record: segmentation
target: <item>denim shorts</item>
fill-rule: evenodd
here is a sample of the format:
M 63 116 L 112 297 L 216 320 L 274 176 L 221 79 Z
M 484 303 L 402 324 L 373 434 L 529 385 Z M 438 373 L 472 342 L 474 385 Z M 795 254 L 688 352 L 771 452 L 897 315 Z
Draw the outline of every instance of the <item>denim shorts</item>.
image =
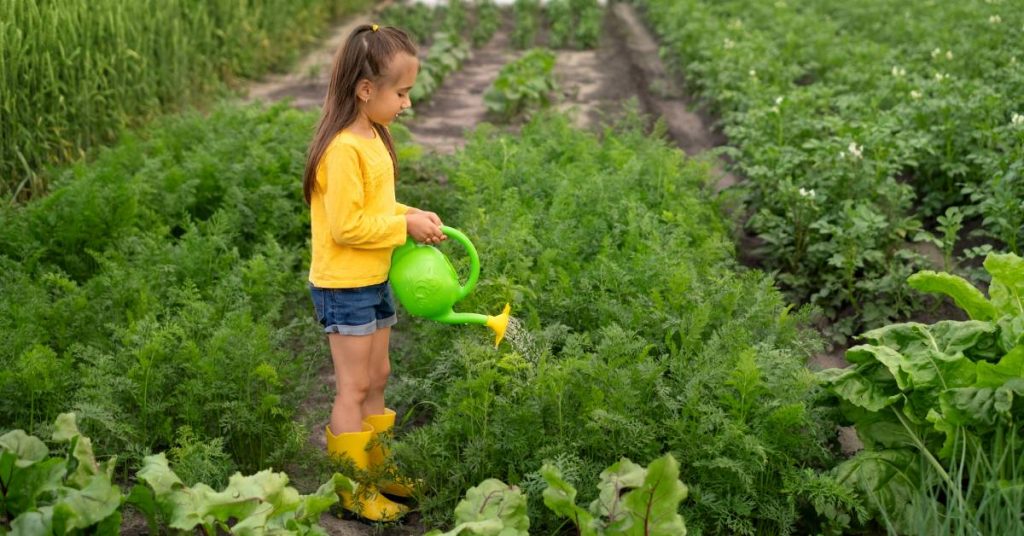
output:
M 320 288 L 309 284 L 312 299 L 318 322 L 324 327 L 325 333 L 336 333 L 344 335 L 369 335 L 380 329 L 390 327 L 397 323 L 397 318 L 394 299 L 389 283 L 386 281 L 379 284 L 355 288 Z

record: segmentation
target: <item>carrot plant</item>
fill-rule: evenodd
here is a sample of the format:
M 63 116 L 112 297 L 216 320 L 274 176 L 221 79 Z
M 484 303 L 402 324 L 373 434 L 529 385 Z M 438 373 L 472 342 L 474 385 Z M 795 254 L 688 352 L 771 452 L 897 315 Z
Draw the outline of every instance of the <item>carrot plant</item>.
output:
M 473 237 L 485 270 L 476 291 L 459 305 L 466 310 L 489 310 L 507 302 L 536 341 L 532 348 L 490 348 L 480 333 L 410 319 L 398 329 L 412 340 L 403 355 L 395 357 L 395 384 L 391 397 L 429 424 L 402 435 L 395 449 L 409 471 L 423 477 L 429 490 L 421 503 L 430 524 L 443 524 L 464 491 L 491 477 L 521 488 L 528 501 L 531 530 L 550 531 L 564 522 L 542 506 L 545 478 L 538 468 L 548 461 L 578 492 L 583 505 L 597 499 L 597 474 L 621 458 L 652 460 L 667 452 L 680 462 L 679 477 L 691 491 L 681 510 L 688 529 L 705 533 L 754 534 L 843 524 L 827 516 L 851 509 L 852 496 L 832 480 L 804 468 L 830 466 L 832 430 L 828 410 L 815 408 L 821 393 L 803 361 L 821 343 L 800 326 L 807 314 L 790 310 L 765 274 L 742 271 L 735 263 L 727 225 L 711 200 L 699 192 L 709 175 L 708 165 L 688 160 L 658 137 L 645 135 L 641 120 L 630 114 L 599 137 L 572 129 L 567 117 L 541 113 L 515 136 L 482 126 L 461 153 L 441 166 L 450 186 L 442 195 L 427 183 L 409 179 L 398 186 L 413 203 L 421 190 L 436 198 L 446 222 Z M 460 253 L 451 250 L 457 269 L 465 269 Z
M 295 319 L 307 318 L 302 284 L 302 251 L 309 221 L 295 185 L 313 117 L 276 106 L 266 111 L 219 109 L 207 118 L 196 114 L 159 122 L 144 139 L 128 135 L 119 145 L 100 154 L 96 162 L 66 169 L 52 194 L 22 206 L 0 208 L 3 233 L 0 237 L 0 390 L 0 423 L 32 432 L 61 412 L 77 411 L 83 430 L 134 465 L 147 453 L 176 445 L 186 425 L 196 441 L 222 438 L 225 450 L 240 469 L 254 470 L 280 460 L 301 443 L 302 434 L 294 420 L 316 352 L 295 360 L 287 344 L 313 344 L 300 334 L 316 332 Z

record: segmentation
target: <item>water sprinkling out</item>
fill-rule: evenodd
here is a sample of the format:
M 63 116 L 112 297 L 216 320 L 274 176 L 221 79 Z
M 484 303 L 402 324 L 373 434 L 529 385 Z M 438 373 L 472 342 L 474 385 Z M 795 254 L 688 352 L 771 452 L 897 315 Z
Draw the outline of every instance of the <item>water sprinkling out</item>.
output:
M 526 328 L 524 323 L 515 317 L 510 317 L 507 328 L 505 338 L 516 352 L 525 359 L 534 363 L 539 359 L 540 352 L 533 334 Z

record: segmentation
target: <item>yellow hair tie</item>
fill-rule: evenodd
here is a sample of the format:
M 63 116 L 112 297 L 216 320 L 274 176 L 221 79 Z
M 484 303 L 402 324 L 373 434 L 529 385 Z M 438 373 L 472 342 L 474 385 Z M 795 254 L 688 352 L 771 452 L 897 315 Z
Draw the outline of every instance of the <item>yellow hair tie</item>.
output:
M 377 32 L 379 28 L 380 27 L 376 24 L 373 24 L 371 28 L 373 32 Z

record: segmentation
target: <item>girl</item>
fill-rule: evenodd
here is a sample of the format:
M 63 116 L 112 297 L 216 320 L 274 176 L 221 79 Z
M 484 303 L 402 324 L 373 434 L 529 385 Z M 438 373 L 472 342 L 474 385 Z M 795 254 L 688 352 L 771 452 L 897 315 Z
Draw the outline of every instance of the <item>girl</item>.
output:
M 412 105 L 408 95 L 415 82 L 419 67 L 416 48 L 403 31 L 390 27 L 363 24 L 354 30 L 335 59 L 322 116 L 308 154 L 303 186 L 305 198 L 311 209 L 312 251 L 309 284 L 316 313 L 328 336 L 335 374 L 336 391 L 329 423 L 325 431 L 328 454 L 350 458 L 360 470 L 378 469 L 386 457 L 376 437 L 393 427 L 395 413 L 385 408 L 384 393 L 390 370 L 388 345 L 391 326 L 396 323 L 394 300 L 387 280 L 392 250 L 406 241 L 407 234 L 420 243 L 434 244 L 446 239 L 440 228 L 442 222 L 436 214 L 396 203 L 394 185 L 398 170 L 393 141 L 387 127 L 398 114 Z M 343 492 L 342 506 L 372 521 L 390 521 L 398 518 L 408 509 L 380 495 L 379 490 L 408 497 L 412 491 L 406 480 L 378 487 L 363 484 L 358 498 Z

